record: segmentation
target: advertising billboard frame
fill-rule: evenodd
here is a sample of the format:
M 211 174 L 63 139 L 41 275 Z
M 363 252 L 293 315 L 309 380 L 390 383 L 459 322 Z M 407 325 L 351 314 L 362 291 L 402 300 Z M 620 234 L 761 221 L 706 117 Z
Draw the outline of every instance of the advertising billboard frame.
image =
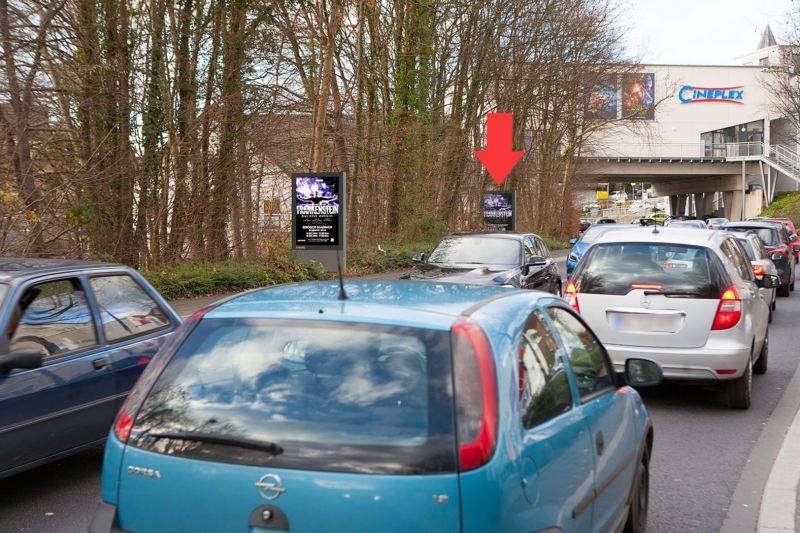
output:
M 484 223 L 495 231 L 505 231 L 512 232 L 516 231 L 516 202 L 515 191 L 487 190 L 482 193 L 482 212 Z M 510 203 L 511 211 L 511 216 L 502 218 L 494 217 L 488 217 L 486 205 L 487 195 L 497 195 L 503 197 L 506 201 Z M 498 222 L 503 219 L 506 222 Z
M 319 251 L 330 250 L 345 250 L 345 215 L 344 210 L 345 174 L 341 172 L 300 172 L 291 174 L 291 192 L 292 196 L 291 207 L 291 237 L 293 250 Z M 298 243 L 298 237 L 302 232 L 309 233 L 308 228 L 300 228 L 300 225 L 306 223 L 311 224 L 311 214 L 307 217 L 298 214 L 298 180 L 304 178 L 318 179 L 334 183 L 333 189 L 336 196 L 337 213 L 331 215 L 335 217 L 333 224 L 335 233 L 334 244 L 307 243 Z M 332 225 L 321 220 L 319 225 L 320 233 L 328 230 L 327 226 Z M 310 218 L 305 222 L 303 218 Z

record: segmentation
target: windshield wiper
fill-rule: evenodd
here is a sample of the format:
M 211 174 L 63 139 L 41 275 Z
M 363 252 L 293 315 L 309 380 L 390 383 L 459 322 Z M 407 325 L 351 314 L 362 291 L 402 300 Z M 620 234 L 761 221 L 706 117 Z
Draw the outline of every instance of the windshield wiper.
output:
M 242 448 L 264 451 L 273 455 L 279 455 L 283 453 L 284 449 L 279 445 L 273 442 L 265 441 L 200 432 L 162 432 L 158 433 L 149 433 L 147 436 L 159 439 L 171 439 L 202 442 L 225 445 L 234 446 Z
M 699 292 L 693 291 L 667 291 L 649 290 L 644 292 L 645 296 L 655 295 L 672 296 L 689 296 L 693 297 L 704 298 L 705 294 Z

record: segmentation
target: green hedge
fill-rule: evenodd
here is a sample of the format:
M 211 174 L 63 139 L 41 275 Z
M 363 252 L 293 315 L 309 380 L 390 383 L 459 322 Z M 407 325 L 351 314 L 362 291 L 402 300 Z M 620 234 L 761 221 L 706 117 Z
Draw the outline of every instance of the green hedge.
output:
M 389 241 L 380 243 L 381 252 L 378 248 L 379 244 L 362 244 L 350 246 L 347 253 L 348 271 L 348 276 L 369 274 L 409 268 L 413 265 L 412 256 L 418 253 L 426 253 L 432 250 L 437 241 L 406 242 L 395 242 Z
M 165 298 L 169 299 L 207 295 L 239 291 L 281 283 L 328 278 L 327 274 L 318 263 L 301 263 L 290 256 L 263 262 L 252 260 L 232 260 L 216 263 L 183 263 L 156 268 L 142 273 Z

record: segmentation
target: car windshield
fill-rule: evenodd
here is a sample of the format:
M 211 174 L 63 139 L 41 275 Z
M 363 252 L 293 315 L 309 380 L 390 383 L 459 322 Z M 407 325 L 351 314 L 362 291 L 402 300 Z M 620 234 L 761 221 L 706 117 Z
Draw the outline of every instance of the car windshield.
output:
M 469 236 L 448 237 L 441 241 L 431 253 L 428 259 L 428 263 L 449 264 L 476 264 L 518 265 L 521 261 L 520 257 L 521 249 L 520 242 L 512 238 L 504 238 Z
M 720 290 L 711 256 L 707 249 L 702 247 L 673 244 L 651 244 L 627 243 L 606 243 L 594 245 L 582 264 L 582 269 L 575 276 L 578 291 L 582 293 L 617 295 L 624 295 L 636 289 L 656 291 L 664 293 L 684 293 L 688 296 L 703 298 L 719 298 Z
M 724 218 L 712 218 L 708 220 L 709 225 L 710 224 L 722 224 L 728 222 L 728 219 Z
M 776 246 L 780 244 L 777 229 L 771 228 L 745 227 L 741 227 L 726 225 L 724 229 L 732 231 L 748 231 L 755 232 L 766 246 Z
M 453 410 L 448 333 L 421 329 L 318 322 L 224 319 L 205 319 L 199 324 L 166 367 L 143 404 L 133 428 L 134 445 L 161 453 L 247 464 L 266 464 L 275 467 L 356 472 L 408 474 L 452 471 L 455 465 Z M 263 451 L 221 444 L 225 439 L 274 444 L 283 450 L 278 456 L 268 457 Z M 176 440 L 168 435 L 202 433 L 202 440 Z

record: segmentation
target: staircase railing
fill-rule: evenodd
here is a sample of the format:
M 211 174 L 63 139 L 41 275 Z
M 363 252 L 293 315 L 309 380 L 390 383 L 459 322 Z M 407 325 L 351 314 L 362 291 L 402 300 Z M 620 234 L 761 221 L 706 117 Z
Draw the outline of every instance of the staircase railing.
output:
M 784 166 L 796 172 L 800 172 L 800 155 L 794 150 L 783 145 L 779 145 L 775 144 L 770 146 L 770 152 L 769 157 L 774 160 L 779 164 Z

